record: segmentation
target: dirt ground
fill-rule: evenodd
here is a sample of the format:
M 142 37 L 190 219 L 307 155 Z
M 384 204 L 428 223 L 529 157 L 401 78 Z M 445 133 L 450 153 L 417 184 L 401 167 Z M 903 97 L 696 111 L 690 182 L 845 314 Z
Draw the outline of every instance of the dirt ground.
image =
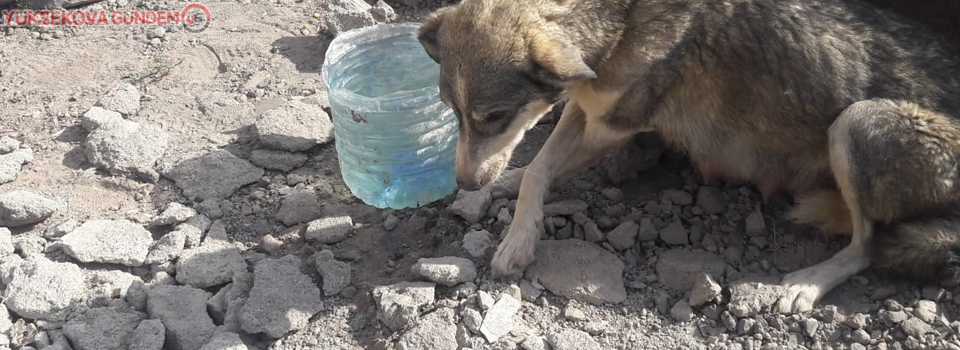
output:
M 122 82 L 132 83 L 142 94 L 140 110 L 127 119 L 160 127 L 170 141 L 158 165 L 173 164 L 192 152 L 224 149 L 244 160 L 262 145 L 252 127 L 263 112 L 294 98 L 324 106 L 320 69 L 330 37 L 320 32 L 316 1 L 218 0 L 202 2 L 211 11 L 212 25 L 200 34 L 169 28 L 160 40 L 152 40 L 151 27 L 5 28 L 0 36 L 0 136 L 10 136 L 34 151 L 34 160 L 25 166 L 16 181 L 0 185 L 0 193 L 24 189 L 67 202 L 69 208 L 40 224 L 12 229 L 14 237 L 40 237 L 47 228 L 66 220 L 123 219 L 144 222 L 173 202 L 202 208 L 166 176 L 154 183 L 111 174 L 92 165 L 84 156 L 82 142 L 87 134 L 78 121 L 103 95 Z M 625 300 L 619 303 L 593 304 L 544 292 L 539 297 L 523 301 L 510 336 L 498 342 L 477 341 L 478 333 L 459 348 L 534 349 L 525 341 L 531 336 L 549 337 L 567 330 L 583 330 L 603 349 L 829 349 L 960 349 L 956 319 L 960 294 L 956 288 L 901 283 L 866 271 L 831 292 L 812 314 L 779 316 L 765 309 L 757 315 L 736 319 L 732 327 L 724 320 L 730 285 L 743 277 L 759 275 L 774 278 L 825 259 L 848 243 L 844 237 L 824 237 L 810 228 L 790 224 L 782 217 L 791 200 L 782 197 L 765 204 L 749 184 L 719 184 L 727 205 L 721 214 L 699 214 L 695 203 L 673 204 L 663 191 L 681 190 L 695 198 L 702 184 L 683 156 L 667 149 L 655 166 L 615 185 L 602 167 L 592 167 L 555 186 L 552 200 L 580 199 L 590 204 L 584 213 L 607 233 L 633 214 L 652 219 L 661 233 L 670 222 L 682 221 L 686 230 L 697 231 L 687 244 L 670 244 L 658 240 L 611 252 L 624 262 Z M 249 349 L 394 349 L 405 332 L 394 332 L 377 322 L 378 305 L 370 293 L 375 287 L 420 279 L 410 268 L 421 258 L 451 256 L 470 258 L 461 247 L 465 234 L 483 228 L 498 238 L 507 223 L 492 215 L 473 226 L 448 210 L 456 196 L 420 208 L 397 211 L 375 209 L 353 198 L 341 179 L 333 142 L 305 150 L 309 160 L 292 171 L 267 170 L 258 182 L 245 186 L 218 204 L 230 240 L 245 248 L 244 256 L 298 256 L 304 261 L 304 271 L 322 286 L 312 256 L 327 248 L 340 260 L 350 262 L 351 292 L 322 297 L 323 306 L 305 326 L 278 339 L 257 335 L 242 336 Z M 679 322 L 671 310 L 689 294 L 665 287 L 656 269 L 661 254 L 672 249 L 710 251 L 725 262 L 722 299 L 693 309 L 692 319 Z M 296 189 L 316 192 L 323 216 L 349 215 L 355 227 L 349 238 L 327 246 L 304 239 L 302 222 L 288 227 L 276 219 L 285 195 Z M 437 287 L 437 301 L 426 310 L 454 309 L 457 315 L 483 290 L 497 296 L 519 281 L 490 278 L 490 249 L 483 258 L 472 258 L 479 274 L 469 287 Z M 921 334 L 901 326 L 902 320 L 888 320 L 891 313 L 917 314 L 922 301 L 934 301 L 937 316 Z M 188 2 L 107 0 L 83 9 L 182 9 Z M 516 154 L 518 166 L 530 161 L 554 125 L 546 123 L 531 131 Z M 745 234 L 745 220 L 759 205 L 767 234 L 760 237 Z M 391 2 L 401 21 L 415 21 L 430 10 Z M 147 267 L 114 267 L 148 279 L 154 271 Z M 265 251 L 261 242 L 267 234 L 283 242 L 279 249 Z M 395 229 L 387 230 L 382 223 L 389 215 L 399 219 Z M 862 328 L 849 325 L 855 314 L 867 318 Z M 54 259 L 73 261 L 60 253 L 52 252 Z M 582 311 L 584 318 L 566 314 L 572 309 Z M 512 213 L 511 202 L 498 202 Z M 153 232 L 157 239 L 166 232 Z

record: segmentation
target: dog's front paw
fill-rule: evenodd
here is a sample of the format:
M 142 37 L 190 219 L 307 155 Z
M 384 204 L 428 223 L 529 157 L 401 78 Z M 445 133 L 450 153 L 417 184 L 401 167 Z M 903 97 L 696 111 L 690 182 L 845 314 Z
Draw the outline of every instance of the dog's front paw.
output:
M 812 283 L 802 271 L 800 271 L 786 276 L 781 284 L 786 288 L 785 294 L 780 298 L 777 304 L 777 311 L 785 314 L 802 313 L 811 311 L 824 293 L 823 288 L 815 283 Z
M 532 224 L 523 225 L 515 221 L 507 235 L 499 246 L 491 262 L 493 272 L 498 275 L 507 276 L 522 272 L 534 259 L 536 244 L 541 232 L 543 226 L 542 221 L 538 221 Z

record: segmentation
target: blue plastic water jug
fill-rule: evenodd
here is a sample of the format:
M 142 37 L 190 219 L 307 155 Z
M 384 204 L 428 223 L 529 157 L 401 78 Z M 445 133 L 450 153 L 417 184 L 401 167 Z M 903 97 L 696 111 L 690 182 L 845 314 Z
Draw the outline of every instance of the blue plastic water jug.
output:
M 322 70 L 323 79 L 328 88 L 335 133 L 335 143 L 343 180 L 355 197 L 374 207 L 400 209 L 422 206 L 447 196 L 456 189 L 455 158 L 458 128 L 455 114 L 440 100 L 438 87 L 439 65 L 427 56 L 416 37 L 420 23 L 384 24 L 347 31 L 335 38 L 328 48 Z

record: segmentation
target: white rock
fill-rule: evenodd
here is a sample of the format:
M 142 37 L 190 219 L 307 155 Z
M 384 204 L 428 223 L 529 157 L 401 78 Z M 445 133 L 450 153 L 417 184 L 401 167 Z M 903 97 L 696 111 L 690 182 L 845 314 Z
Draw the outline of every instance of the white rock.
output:
M 307 226 L 305 233 L 305 237 L 310 241 L 322 244 L 335 244 L 345 240 L 353 229 L 353 223 L 351 217 L 347 216 L 336 216 L 332 217 L 321 218 L 310 222 Z
M 141 95 L 138 89 L 130 83 L 122 83 L 107 92 L 99 101 L 98 105 L 105 109 L 127 115 L 135 114 L 139 110 Z
M 372 294 L 377 305 L 377 319 L 382 322 L 390 329 L 396 331 L 401 329 L 408 324 L 416 321 L 419 317 L 421 310 L 435 301 L 435 284 L 424 282 L 401 282 L 387 286 L 380 286 L 373 289 Z
M 5 291 L 6 299 L 5 304 L 14 312 L 22 317 L 55 321 L 63 319 L 69 308 L 84 297 L 85 293 L 84 275 L 81 269 L 74 264 L 54 262 L 42 257 L 33 257 L 13 266 L 7 287 Z
M 461 217 L 471 224 L 474 224 L 483 219 L 492 201 L 491 188 L 484 187 L 476 191 L 468 191 L 460 190 L 457 195 L 455 200 L 449 208 L 450 212 Z
M 84 223 L 74 231 L 62 237 L 61 242 L 64 250 L 67 254 L 84 263 L 105 263 L 120 264 L 128 266 L 141 266 L 146 258 L 153 241 L 151 233 L 143 227 L 128 220 L 92 220 Z
M 472 231 L 464 236 L 463 241 L 463 249 L 474 258 L 482 258 L 487 250 L 493 246 L 493 239 L 490 233 L 485 230 L 478 231 Z
M 254 126 L 261 142 L 271 149 L 294 152 L 305 151 L 315 146 L 332 141 L 334 137 L 332 122 L 321 107 L 294 100 L 284 105 L 263 112 L 259 119 Z
M 513 317 L 519 311 L 521 304 L 519 300 L 507 294 L 503 294 L 497 302 L 487 312 L 480 329 L 481 334 L 491 343 L 495 343 L 502 337 L 512 331 L 514 326 Z
M 24 165 L 33 162 L 34 158 L 33 150 L 26 148 L 12 151 L 12 153 L 0 155 L 0 184 L 4 184 L 12 182 L 18 178 Z
M 461 283 L 473 281 L 477 276 L 476 269 L 472 261 L 466 259 L 455 257 L 442 257 L 438 258 L 420 258 L 417 263 L 412 266 L 411 271 L 416 274 L 429 280 L 445 286 L 451 287 Z
M 16 227 L 29 225 L 41 222 L 50 217 L 62 209 L 62 205 L 54 200 L 27 190 L 16 190 L 0 194 L 0 227 Z

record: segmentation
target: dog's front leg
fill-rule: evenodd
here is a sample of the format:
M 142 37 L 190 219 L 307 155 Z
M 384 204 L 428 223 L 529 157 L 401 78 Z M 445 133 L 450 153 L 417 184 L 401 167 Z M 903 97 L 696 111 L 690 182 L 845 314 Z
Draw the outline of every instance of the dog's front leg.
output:
M 610 132 L 605 126 L 592 127 L 588 124 L 586 114 L 574 103 L 568 103 L 557 126 L 533 161 L 524 169 L 514 218 L 507 234 L 500 245 L 492 261 L 493 272 L 502 275 L 510 275 L 520 272 L 533 261 L 537 243 L 543 230 L 543 204 L 552 182 L 558 177 L 582 168 L 588 162 L 597 159 L 597 155 L 629 138 L 628 134 Z

